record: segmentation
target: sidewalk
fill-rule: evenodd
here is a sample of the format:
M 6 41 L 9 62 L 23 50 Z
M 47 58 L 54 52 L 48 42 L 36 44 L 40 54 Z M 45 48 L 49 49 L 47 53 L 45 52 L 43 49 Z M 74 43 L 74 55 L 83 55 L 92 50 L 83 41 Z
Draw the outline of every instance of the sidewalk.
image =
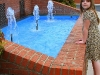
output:
M 94 75 L 93 72 L 92 64 L 90 60 L 88 63 L 88 68 L 87 75 Z M 100 12 L 97 12 L 99 17 L 100 20 Z
M 88 61 L 88 66 L 87 75 L 95 75 L 93 73 L 93 69 L 91 61 Z

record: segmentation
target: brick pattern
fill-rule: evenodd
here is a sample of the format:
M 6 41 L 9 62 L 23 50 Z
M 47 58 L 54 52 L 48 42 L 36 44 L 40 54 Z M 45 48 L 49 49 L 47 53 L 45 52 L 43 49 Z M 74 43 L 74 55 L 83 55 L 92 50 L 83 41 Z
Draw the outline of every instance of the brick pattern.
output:
M 7 74 L 24 75 L 85 75 L 85 70 L 86 70 L 84 65 L 85 63 L 84 59 L 85 49 L 85 45 L 79 44 L 75 44 L 74 42 L 78 39 L 82 37 L 81 30 L 82 26 L 80 22 L 81 18 L 79 18 L 76 23 L 68 38 L 65 43 L 61 50 L 56 58 L 50 57 L 41 53 L 29 49 L 14 43 L 10 42 L 6 40 L 4 41 L 6 42 L 5 47 L 5 51 L 3 55 L 0 60 L 0 74 Z
M 39 10 L 40 15 L 47 15 L 48 14 L 47 3 L 48 5 L 48 0 L 34 0 L 36 1 L 32 0 L 24 0 L 25 5 L 24 3 L 25 14 L 23 15 L 27 16 L 31 14 L 32 16 L 34 6 L 37 4 L 39 7 L 39 8 L 40 12 Z M 54 12 L 53 10 L 54 15 L 59 15 L 57 14 L 64 15 L 69 15 L 67 14 L 75 15 L 79 14 L 79 10 L 74 8 L 74 9 L 71 7 L 57 2 L 53 1 L 54 3 Z M 20 13 L 20 0 L 0 0 L 0 4 L 6 3 L 5 4 L 5 14 L 6 16 L 6 11 L 8 7 L 12 7 L 13 10 L 14 8 L 15 13 L 15 17 L 18 19 L 22 18 L 23 16 L 21 18 Z M 7 23 L 7 18 L 6 20 L 6 25 Z
M 85 45 L 75 44 L 74 42 L 78 39 L 82 37 L 81 31 L 82 25 L 81 20 L 81 16 L 77 21 L 69 36 L 66 41 L 61 50 L 56 58 L 50 57 L 41 53 L 34 51 L 36 50 L 31 50 L 29 49 L 9 41 L 5 40 L 6 44 L 5 45 L 5 51 L 3 55 L 0 59 L 0 74 L 4 74 L 25 75 L 85 75 L 86 72 L 84 71 L 86 70 L 85 67 L 84 55 L 85 53 Z M 47 4 L 47 0 L 34 0 L 36 1 L 30 0 L 25 0 L 26 4 L 25 5 L 25 12 L 27 11 L 26 15 L 27 14 L 30 14 L 33 9 L 30 7 L 33 7 L 33 5 L 38 3 L 40 6 L 41 4 L 40 8 L 43 9 L 45 8 L 46 10 L 41 11 L 41 13 L 48 13 L 46 12 L 47 10 L 46 8 Z M 70 13 L 75 12 L 75 14 L 73 13 L 74 15 L 79 14 L 79 10 L 62 4 L 55 2 L 54 2 L 57 14 L 66 14 Z M 6 9 L 10 4 L 7 2 L 12 1 L 11 4 L 11 6 L 15 9 L 17 17 L 19 14 L 19 10 L 18 6 L 19 0 L 7 0 L 6 4 Z M 3 0 L 4 3 L 6 0 Z M 13 5 L 12 3 L 16 3 Z M 0 2 L 1 4 L 1 0 Z M 41 3 L 42 1 L 43 3 Z M 15 5 L 17 6 L 13 6 Z M 13 2 L 14 1 L 16 2 Z M 44 7 L 43 5 L 44 4 Z M 58 10 L 59 9 L 61 10 Z
M 55 2 L 54 0 L 54 14 L 59 15 L 79 15 L 80 11 L 79 13 L 79 9 L 74 8 L 63 4 L 61 3 Z
M 12 7 L 13 10 L 14 8 L 15 13 L 15 17 L 18 19 L 22 18 L 20 16 L 20 0 L 0 0 L 0 4 L 6 3 L 5 4 L 5 14 L 6 16 L 6 11 L 8 7 Z M 27 16 L 31 14 L 32 12 L 32 4 L 31 6 L 32 0 L 25 0 L 25 16 Z M 6 20 L 7 20 L 7 19 L 6 18 Z M 7 24 L 7 21 L 6 22 Z M 3 25 L 3 24 L 2 23 L 2 25 Z
M 53 1 L 54 5 L 54 7 L 53 14 L 56 15 L 60 14 L 61 15 L 66 15 L 71 14 L 72 15 L 76 15 L 80 13 L 79 10 L 74 8 L 74 10 L 72 7 L 59 3 L 55 1 Z M 33 1 L 32 3 L 32 7 L 33 9 L 35 5 L 38 4 L 40 11 L 40 15 L 44 15 L 48 14 L 48 10 L 47 7 L 48 1 L 46 0 L 42 1 L 44 0 L 35 0 L 37 1 Z

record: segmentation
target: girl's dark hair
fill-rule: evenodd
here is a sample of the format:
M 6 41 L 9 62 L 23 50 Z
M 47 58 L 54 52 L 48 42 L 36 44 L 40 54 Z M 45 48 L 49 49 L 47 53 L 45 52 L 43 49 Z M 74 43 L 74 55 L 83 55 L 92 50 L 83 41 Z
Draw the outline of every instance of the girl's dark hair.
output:
M 86 10 L 91 10 L 89 9 L 94 10 L 95 14 L 96 14 L 98 23 L 100 22 L 100 20 L 95 9 L 95 7 L 94 0 L 86 0 L 91 3 L 90 7 Z M 84 11 L 85 11 L 83 7 L 82 6 L 82 2 L 85 0 L 81 0 L 80 5 L 80 10 L 82 14 Z

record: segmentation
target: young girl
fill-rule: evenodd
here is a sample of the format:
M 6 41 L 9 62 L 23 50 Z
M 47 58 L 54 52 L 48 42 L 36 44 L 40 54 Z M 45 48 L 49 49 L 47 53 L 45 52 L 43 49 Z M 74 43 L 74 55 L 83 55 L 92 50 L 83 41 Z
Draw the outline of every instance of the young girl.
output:
M 81 15 L 83 15 L 83 26 L 82 30 L 83 32 L 83 36 L 82 40 L 79 40 L 75 43 L 81 44 L 85 44 L 86 42 L 86 55 L 85 53 L 86 60 L 91 60 L 92 62 L 93 69 L 94 71 L 94 75 L 100 75 L 100 33 L 98 27 L 99 23 L 99 19 L 97 14 L 95 10 L 94 1 L 92 0 L 81 0 L 80 5 Z

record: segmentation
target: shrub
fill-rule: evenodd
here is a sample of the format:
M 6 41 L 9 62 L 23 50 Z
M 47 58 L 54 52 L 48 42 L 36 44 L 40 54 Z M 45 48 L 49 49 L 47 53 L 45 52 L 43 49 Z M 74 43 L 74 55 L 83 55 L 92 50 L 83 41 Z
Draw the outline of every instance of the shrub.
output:
M 4 43 L 5 45 L 4 39 L 4 35 L 2 31 L 0 29 L 0 57 L 4 51 Z
M 75 0 L 53 0 L 67 5 L 74 7 L 76 7 L 76 5 L 74 1 Z

